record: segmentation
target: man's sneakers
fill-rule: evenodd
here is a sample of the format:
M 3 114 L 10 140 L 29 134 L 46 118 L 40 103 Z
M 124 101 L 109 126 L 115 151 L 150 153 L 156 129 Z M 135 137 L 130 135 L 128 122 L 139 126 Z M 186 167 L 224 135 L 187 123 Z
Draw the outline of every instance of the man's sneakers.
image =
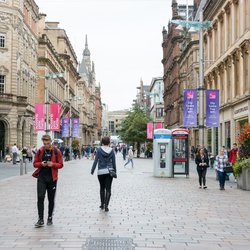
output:
M 47 226 L 51 226 L 53 224 L 52 217 L 48 217 L 47 222 Z
M 43 227 L 44 225 L 44 220 L 43 219 L 39 219 L 35 225 L 36 228 Z M 51 226 L 53 224 L 52 217 L 48 217 L 47 222 L 47 226 Z
M 36 228 L 43 227 L 44 225 L 44 220 L 43 219 L 39 219 L 35 225 Z

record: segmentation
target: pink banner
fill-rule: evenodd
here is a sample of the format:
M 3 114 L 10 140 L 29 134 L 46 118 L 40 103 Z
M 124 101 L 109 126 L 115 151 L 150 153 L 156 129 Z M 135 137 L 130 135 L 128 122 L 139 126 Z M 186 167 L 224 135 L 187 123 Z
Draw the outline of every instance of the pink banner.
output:
M 161 122 L 157 122 L 156 125 L 156 129 L 162 129 L 163 127 L 163 123 Z
M 52 104 L 50 104 L 50 131 L 60 131 L 60 104 L 54 103 Z
M 44 131 L 45 129 L 45 105 L 43 104 L 35 104 L 35 130 L 38 131 Z
M 153 139 L 153 124 L 154 123 L 151 122 L 147 123 L 147 139 Z

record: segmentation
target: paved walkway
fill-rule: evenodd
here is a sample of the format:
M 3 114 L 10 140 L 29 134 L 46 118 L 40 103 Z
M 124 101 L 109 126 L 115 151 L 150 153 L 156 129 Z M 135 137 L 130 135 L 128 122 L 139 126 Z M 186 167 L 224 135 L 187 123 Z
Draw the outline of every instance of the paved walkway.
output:
M 36 180 L 29 175 L 9 179 L 0 181 L 0 249 L 44 249 L 48 250 L 57 249 L 70 250 L 77 249 L 115 249 L 156 250 L 160 249 L 189 250 L 244 250 L 250 250 L 250 192 L 238 190 L 234 182 L 227 182 L 226 191 L 220 191 L 212 170 L 208 174 L 208 190 L 198 190 L 196 171 L 191 171 L 190 178 L 182 176 L 172 179 L 152 178 L 152 160 L 146 159 L 135 159 L 135 168 L 124 169 L 120 154 L 117 159 L 118 171 L 118 179 L 114 181 L 109 214 L 99 210 L 99 188 L 96 176 L 90 176 L 91 160 L 78 160 L 67 163 L 60 173 L 53 226 L 36 229 L 33 226 L 37 219 L 36 202 Z M 132 247 L 124 248 L 117 246 L 123 242 Z M 103 247 L 109 241 L 110 247 Z M 110 248 L 115 241 L 116 247 Z M 91 248 L 91 239 L 93 244 Z
M 20 176 L 20 163 L 18 163 L 15 165 L 13 165 L 11 161 L 11 163 L 8 163 L 0 162 L 0 180 L 7 179 L 5 178 L 10 178 L 16 176 Z M 27 171 L 31 171 L 33 170 L 33 166 L 32 163 L 27 162 Z M 24 173 L 24 163 L 23 165 L 23 175 Z

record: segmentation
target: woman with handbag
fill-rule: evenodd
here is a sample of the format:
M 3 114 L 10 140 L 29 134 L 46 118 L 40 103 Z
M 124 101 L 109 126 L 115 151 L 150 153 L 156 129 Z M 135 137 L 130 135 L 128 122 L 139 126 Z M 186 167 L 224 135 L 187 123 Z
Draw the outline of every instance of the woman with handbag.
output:
M 110 211 L 108 207 L 111 195 L 111 189 L 113 178 L 116 178 L 116 162 L 114 150 L 110 147 L 109 146 L 110 142 L 110 138 L 108 137 L 103 137 L 101 142 L 102 146 L 98 149 L 96 153 L 94 162 L 91 171 L 92 176 L 98 163 L 98 170 L 97 172 L 98 178 L 100 185 L 100 197 L 101 203 L 100 207 L 101 209 L 105 209 L 105 213 L 106 212 Z
M 228 162 L 228 158 L 226 154 L 225 156 L 224 150 L 225 149 L 221 148 L 218 155 L 216 157 L 215 164 L 215 168 L 217 172 L 218 177 L 220 186 L 220 190 L 225 190 L 225 182 L 226 178 L 225 167 L 226 169 Z
M 200 149 L 199 149 L 195 159 L 195 162 L 197 166 L 197 170 L 199 178 L 200 190 L 202 187 L 202 183 L 204 189 L 207 189 L 206 182 L 206 177 L 207 169 L 209 166 L 209 160 L 208 156 L 204 153 L 204 149 L 202 148 Z

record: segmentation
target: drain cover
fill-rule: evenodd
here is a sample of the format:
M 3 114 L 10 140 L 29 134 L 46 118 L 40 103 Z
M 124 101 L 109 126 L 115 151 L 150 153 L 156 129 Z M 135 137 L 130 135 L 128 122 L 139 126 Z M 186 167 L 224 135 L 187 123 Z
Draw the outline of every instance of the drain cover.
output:
M 130 238 L 88 238 L 86 242 L 86 248 L 83 249 L 90 250 L 134 250 L 133 244 L 133 240 Z

